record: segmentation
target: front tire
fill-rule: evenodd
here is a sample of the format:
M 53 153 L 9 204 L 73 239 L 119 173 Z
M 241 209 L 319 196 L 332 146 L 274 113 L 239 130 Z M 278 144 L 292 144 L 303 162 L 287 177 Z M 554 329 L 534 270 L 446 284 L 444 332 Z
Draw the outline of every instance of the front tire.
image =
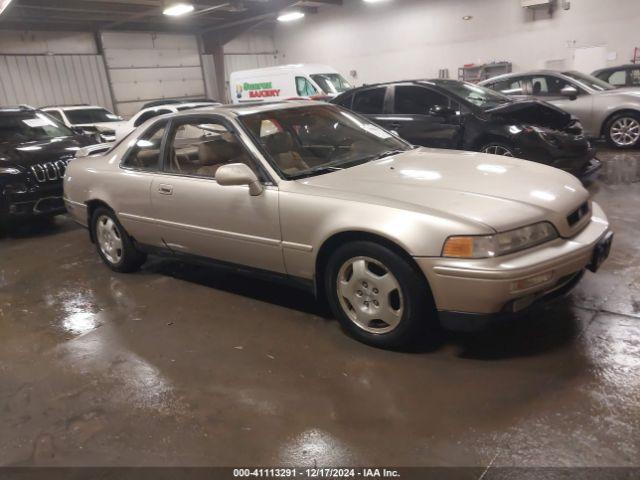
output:
M 93 213 L 91 224 L 92 231 L 98 253 L 106 265 L 113 270 L 120 273 L 129 273 L 137 270 L 143 265 L 146 260 L 146 255 L 135 248 L 132 240 L 118 220 L 115 214 L 111 210 L 104 208 L 99 208 Z
M 605 128 L 605 135 L 608 143 L 615 148 L 624 149 L 634 148 L 640 146 L 640 114 L 631 112 L 626 113 L 624 112 L 615 115 L 607 121 Z
M 353 337 L 366 344 L 381 348 L 395 349 L 408 346 L 412 343 L 423 339 L 431 326 L 435 325 L 437 317 L 428 286 L 422 276 L 410 262 L 392 250 L 379 244 L 367 241 L 357 241 L 345 245 L 337 249 L 329 259 L 325 275 L 325 289 L 331 309 L 345 330 Z
M 509 157 L 514 157 L 514 148 L 510 145 L 505 142 L 491 142 L 483 145 L 479 150 L 482 153 L 484 153 Z

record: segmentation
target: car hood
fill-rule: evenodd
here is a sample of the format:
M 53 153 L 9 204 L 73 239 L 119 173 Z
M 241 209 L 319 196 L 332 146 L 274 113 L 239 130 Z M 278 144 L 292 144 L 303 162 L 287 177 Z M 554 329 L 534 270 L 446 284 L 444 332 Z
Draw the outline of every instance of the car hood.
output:
M 552 221 L 562 236 L 571 236 L 575 233 L 567 222 L 567 216 L 588 200 L 589 195 L 577 178 L 560 170 L 536 163 L 518 159 L 472 152 L 419 148 L 391 157 L 323 175 L 299 180 L 312 194 L 333 196 L 403 209 L 408 209 L 473 224 L 485 230 L 505 231 L 545 220 Z
M 90 145 L 97 142 L 91 137 L 83 135 L 78 135 L 70 137 L 63 137 L 56 139 L 51 139 L 14 144 L 0 144 L 0 165 L 7 166 L 27 168 L 35 164 L 43 163 L 60 160 L 67 160 L 74 157 L 76 151 L 85 146 Z
M 506 103 L 485 112 L 493 118 L 499 118 L 509 123 L 520 124 L 527 124 L 554 129 L 562 129 L 569 125 L 572 119 L 570 114 L 559 108 L 551 104 L 538 100 L 523 100 Z

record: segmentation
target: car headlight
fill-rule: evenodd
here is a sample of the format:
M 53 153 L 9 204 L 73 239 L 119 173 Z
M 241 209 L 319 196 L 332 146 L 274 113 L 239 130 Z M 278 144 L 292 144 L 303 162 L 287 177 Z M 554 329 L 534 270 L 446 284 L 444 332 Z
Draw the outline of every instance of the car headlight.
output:
M 557 238 L 558 234 L 553 225 L 548 222 L 542 222 L 536 224 L 492 235 L 478 236 L 453 236 L 448 238 L 443 246 L 442 257 L 465 258 L 490 258 L 509 254 L 535 246 Z
M 18 169 L 14 168 L 3 167 L 0 167 L 0 174 L 7 174 L 12 175 L 19 174 L 22 172 Z

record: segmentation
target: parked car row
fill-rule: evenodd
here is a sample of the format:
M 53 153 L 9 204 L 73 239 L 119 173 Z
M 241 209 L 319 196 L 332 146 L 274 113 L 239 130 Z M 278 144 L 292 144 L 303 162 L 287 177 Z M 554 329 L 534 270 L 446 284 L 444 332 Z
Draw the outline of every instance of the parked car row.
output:
M 63 213 L 89 229 L 89 236 L 105 264 L 118 273 L 139 269 L 150 253 L 254 272 L 268 278 L 281 278 L 326 298 L 345 329 L 360 341 L 382 347 L 399 347 L 427 333 L 437 322 L 453 329 L 476 329 L 496 320 L 512 318 L 534 305 L 572 290 L 587 269 L 596 272 L 609 255 L 613 237 L 606 215 L 590 197 L 578 178 L 586 179 L 601 166 L 584 131 L 592 135 L 601 96 L 623 102 L 625 91 L 602 88 L 598 94 L 589 76 L 558 74 L 573 80 L 593 98 L 590 119 L 536 98 L 516 98 L 482 86 L 449 80 L 391 82 L 336 92 L 330 103 L 303 101 L 257 102 L 223 106 L 210 101 L 149 104 L 127 122 L 91 106 L 2 109 L 0 128 L 0 218 Z M 542 91 L 535 78 L 520 74 L 521 94 Z M 621 118 L 634 118 L 629 106 L 623 113 L 610 106 L 611 117 L 601 121 L 606 125 Z M 583 93 L 571 85 L 560 87 L 563 100 L 576 101 Z M 489 82 L 495 89 L 512 77 L 501 77 Z M 620 124 L 624 138 L 635 131 Z M 106 135 L 116 139 L 104 144 Z

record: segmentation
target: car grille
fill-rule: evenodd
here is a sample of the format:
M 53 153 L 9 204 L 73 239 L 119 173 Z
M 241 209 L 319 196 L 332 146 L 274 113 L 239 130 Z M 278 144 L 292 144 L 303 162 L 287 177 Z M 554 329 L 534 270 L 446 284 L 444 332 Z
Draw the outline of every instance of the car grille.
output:
M 567 217 L 567 221 L 570 227 L 572 227 L 579 223 L 581 219 L 583 219 L 589 212 L 589 206 L 588 202 L 584 202 L 583 204 L 574 211 Z
M 62 159 L 57 161 L 38 164 L 31 166 L 31 171 L 38 182 L 43 183 L 63 179 L 69 159 Z

